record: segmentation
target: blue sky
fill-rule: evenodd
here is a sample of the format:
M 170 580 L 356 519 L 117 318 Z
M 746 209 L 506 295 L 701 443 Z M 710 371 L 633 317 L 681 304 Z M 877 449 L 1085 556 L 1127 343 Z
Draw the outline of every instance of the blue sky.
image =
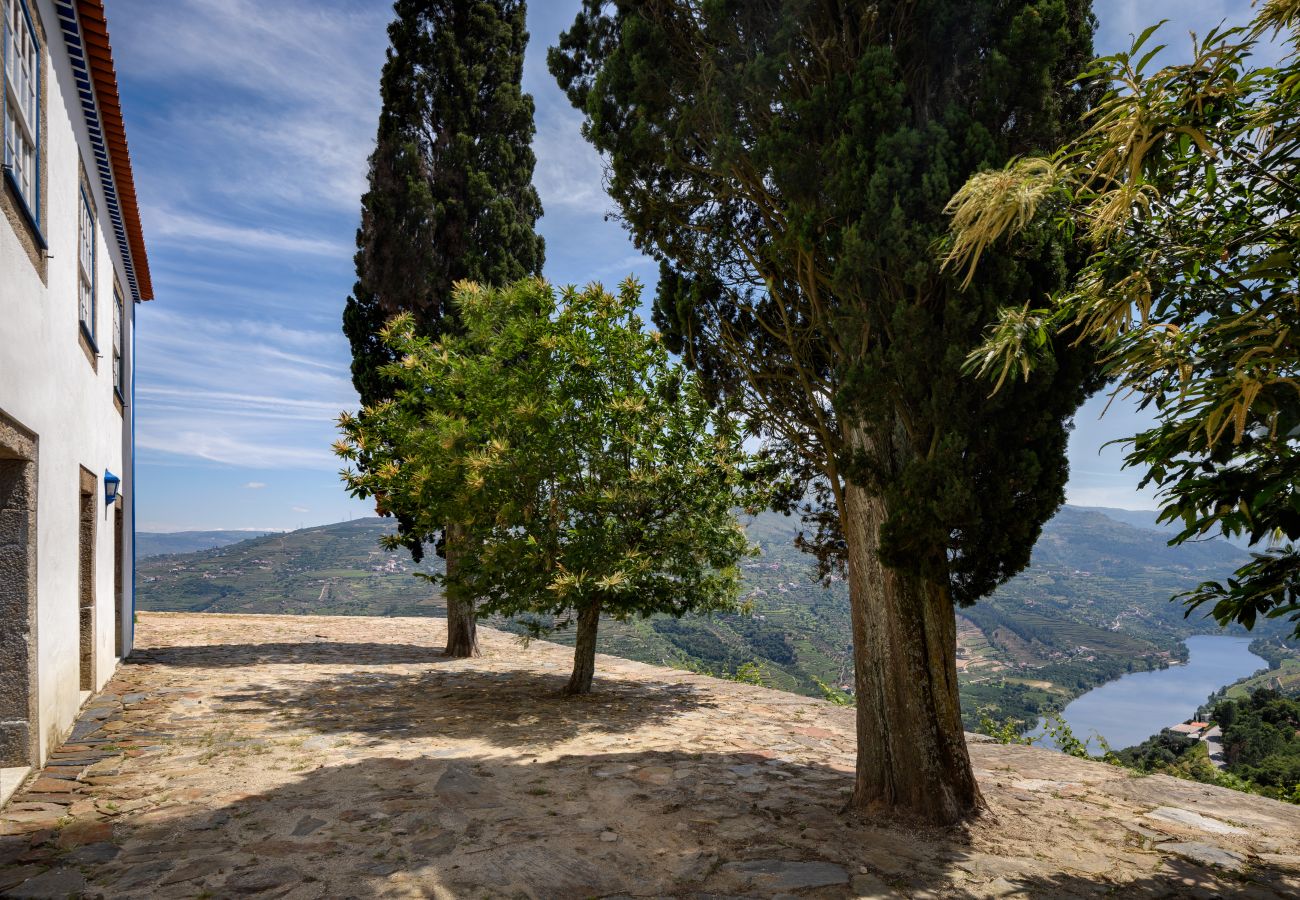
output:
M 353 280 L 352 252 L 368 155 L 378 112 L 378 83 L 391 7 L 383 0 L 111 0 L 107 7 L 157 300 L 138 308 L 138 526 L 141 530 L 286 529 L 373 514 L 371 508 L 345 496 L 331 451 L 337 413 L 357 405 L 349 375 L 349 348 L 338 323 Z M 578 0 L 533 0 L 525 83 L 537 105 L 536 182 L 546 211 L 539 227 L 547 241 L 546 276 L 555 283 L 614 282 L 632 273 L 652 285 L 655 267 L 636 252 L 617 223 L 608 220 L 600 159 L 579 136 L 579 120 L 545 70 L 545 50 L 572 20 Z M 1099 419 L 1104 397 L 1082 408 L 1071 443 L 1071 502 L 1148 509 L 1155 501 L 1137 492 L 1138 473 L 1120 470 L 1121 450 L 1101 445 L 1134 432 L 1142 420 L 1121 402 Z M 1173 53 L 1187 46 L 1186 31 L 1249 18 L 1247 0 L 1097 0 L 1099 51 L 1113 51 L 1152 20 L 1170 18 L 1164 33 Z

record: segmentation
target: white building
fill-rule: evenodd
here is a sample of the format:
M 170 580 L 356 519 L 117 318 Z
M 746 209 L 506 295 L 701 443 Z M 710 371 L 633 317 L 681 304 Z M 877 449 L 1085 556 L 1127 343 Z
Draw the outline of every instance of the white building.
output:
M 131 646 L 133 599 L 133 347 L 136 304 L 153 297 L 102 0 L 0 0 L 4 23 L 2 84 L 3 172 L 0 187 L 0 511 L 0 804 L 19 785 L 27 767 L 41 764 L 67 734 L 89 692 L 102 687 Z

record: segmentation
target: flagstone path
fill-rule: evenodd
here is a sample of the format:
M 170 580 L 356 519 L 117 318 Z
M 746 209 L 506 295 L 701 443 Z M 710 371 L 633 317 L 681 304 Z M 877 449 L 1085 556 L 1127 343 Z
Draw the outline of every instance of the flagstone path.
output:
M 561 697 L 571 651 L 542 641 L 523 648 L 507 635 L 485 630 L 482 658 L 452 661 L 441 658 L 442 622 L 428 619 L 141 614 L 136 654 L 86 707 L 68 740 L 0 814 L 0 897 L 202 897 L 849 897 L 1300 896 L 1300 807 L 1161 776 L 1146 777 L 1036 749 L 974 742 L 970 748 L 991 811 L 963 830 L 916 830 L 843 811 L 853 764 L 852 712 L 807 698 L 606 657 L 598 658 L 596 693 L 584 698 Z

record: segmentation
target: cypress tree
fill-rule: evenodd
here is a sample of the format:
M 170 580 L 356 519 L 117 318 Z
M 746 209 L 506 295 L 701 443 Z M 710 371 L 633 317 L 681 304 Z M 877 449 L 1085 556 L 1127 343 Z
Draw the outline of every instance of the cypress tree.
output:
M 545 244 L 534 228 L 543 210 L 531 180 L 536 159 L 532 151 L 534 103 L 520 88 L 527 37 L 525 0 L 397 0 L 389 30 L 390 45 L 381 78 L 382 105 L 375 148 L 369 159 L 369 189 L 363 197 L 355 260 L 357 280 L 343 314 L 343 329 L 353 349 L 352 377 L 363 406 L 371 406 L 392 394 L 379 369 L 393 359 L 377 333 L 398 312 L 411 312 L 419 332 L 432 337 L 458 328 L 450 301 L 457 280 L 500 286 L 542 271 Z M 448 588 L 448 655 L 464 656 L 477 654 L 473 600 Z M 399 535 L 418 561 L 425 542 L 436 541 L 451 573 L 464 550 L 455 522 L 430 535 L 415 528 L 413 519 L 399 517 Z
M 963 739 L 955 663 L 955 606 L 973 602 L 1025 566 L 1042 524 L 1065 499 L 1067 422 L 1091 386 L 1089 348 L 1074 346 L 1029 378 L 989 398 L 989 386 L 962 374 L 963 362 L 1008 296 L 1040 296 L 1066 283 L 1073 264 L 1069 243 L 1049 233 L 984 266 L 968 289 L 938 265 L 934 246 L 946 234 L 945 203 L 970 174 L 1059 141 L 1087 109 L 1090 93 L 1071 82 L 1092 57 L 1090 0 L 890 0 L 832 3 L 821 0 L 723 0 L 695 5 L 666 0 L 584 0 L 583 9 L 550 58 L 552 72 L 587 119 L 584 133 L 610 161 L 609 190 L 638 246 L 662 262 L 655 321 L 717 391 L 742 404 L 772 458 L 785 464 L 793 486 L 784 503 L 815 526 L 803 543 L 828 567 L 846 570 L 851 599 L 858 750 L 854 804 L 945 824 L 968 816 L 983 804 Z

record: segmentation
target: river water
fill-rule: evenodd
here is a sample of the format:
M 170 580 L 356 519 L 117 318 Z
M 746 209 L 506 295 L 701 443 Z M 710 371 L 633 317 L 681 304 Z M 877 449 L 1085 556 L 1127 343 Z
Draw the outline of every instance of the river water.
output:
M 1063 717 L 1079 740 L 1092 739 L 1088 749 L 1095 754 L 1101 752 L 1095 735 L 1101 735 L 1116 750 L 1139 744 L 1162 729 L 1189 719 L 1212 692 L 1269 665 L 1266 661 L 1248 650 L 1250 638 L 1218 635 L 1188 637 L 1189 661 L 1163 670 L 1132 673 L 1087 692 L 1065 707 Z M 1030 734 L 1040 734 L 1041 726 Z

